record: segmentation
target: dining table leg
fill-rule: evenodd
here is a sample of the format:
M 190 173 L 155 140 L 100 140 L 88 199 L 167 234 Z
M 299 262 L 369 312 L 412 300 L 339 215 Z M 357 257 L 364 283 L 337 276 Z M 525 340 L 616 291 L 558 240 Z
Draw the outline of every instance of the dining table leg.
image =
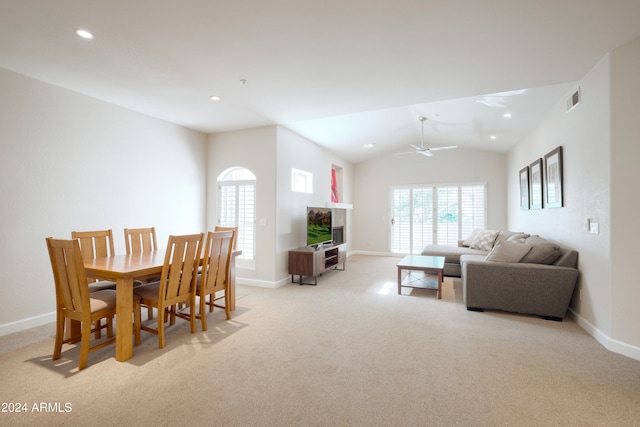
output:
M 133 306 L 133 278 L 118 278 L 116 284 L 116 360 L 122 362 L 130 359 L 133 355 L 133 342 L 132 338 L 133 330 L 132 320 Z

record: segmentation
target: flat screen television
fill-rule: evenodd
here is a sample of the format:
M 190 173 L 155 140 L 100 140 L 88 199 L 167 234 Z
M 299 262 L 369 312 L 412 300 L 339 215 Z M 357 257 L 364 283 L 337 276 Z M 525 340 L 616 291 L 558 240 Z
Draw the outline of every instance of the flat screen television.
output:
M 307 207 L 307 246 L 318 246 L 327 243 L 331 243 L 333 239 L 332 234 L 332 212 L 331 208 L 313 207 Z

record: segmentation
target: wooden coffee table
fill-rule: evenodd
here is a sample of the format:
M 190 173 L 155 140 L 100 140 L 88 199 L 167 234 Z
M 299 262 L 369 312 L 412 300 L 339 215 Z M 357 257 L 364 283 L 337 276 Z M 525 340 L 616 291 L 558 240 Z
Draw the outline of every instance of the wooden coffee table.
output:
M 445 258 L 438 256 L 407 255 L 397 264 L 398 272 L 398 294 L 401 295 L 401 288 L 405 287 L 437 290 L 437 298 L 441 300 L 442 294 L 442 288 L 444 264 Z M 437 282 L 427 280 L 427 274 L 432 274 L 437 275 Z M 402 281 L 402 270 L 407 270 L 409 275 Z M 424 274 L 416 277 L 410 273 L 413 271 L 420 271 Z

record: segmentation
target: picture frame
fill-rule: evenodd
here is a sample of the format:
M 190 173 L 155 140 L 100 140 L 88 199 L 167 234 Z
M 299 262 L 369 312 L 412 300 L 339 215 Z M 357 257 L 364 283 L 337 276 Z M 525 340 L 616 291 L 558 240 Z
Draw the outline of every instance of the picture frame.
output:
M 542 209 L 543 205 L 543 162 L 541 158 L 538 159 L 529 165 L 529 177 L 530 185 L 529 183 L 530 193 L 530 209 Z
M 530 207 L 530 202 L 529 179 L 529 165 L 519 171 L 520 191 L 520 210 L 528 210 Z
M 545 206 L 548 208 L 556 208 L 563 207 L 563 155 L 562 146 L 559 146 L 545 155 L 544 157 L 545 163 Z

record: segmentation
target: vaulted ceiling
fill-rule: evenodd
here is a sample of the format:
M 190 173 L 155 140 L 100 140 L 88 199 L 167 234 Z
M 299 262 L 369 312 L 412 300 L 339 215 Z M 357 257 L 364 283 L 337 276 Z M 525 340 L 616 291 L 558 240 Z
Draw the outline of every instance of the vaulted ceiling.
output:
M 208 133 L 280 124 L 354 162 L 408 148 L 408 144 L 420 144 L 420 116 L 425 116 L 425 144 L 432 146 L 453 144 L 474 149 L 506 151 L 537 124 L 546 111 L 563 97 L 606 53 L 640 35 L 640 1 L 634 0 L 351 0 L 312 2 L 301 0 L 180 0 L 0 0 L 0 67 L 174 123 Z M 79 38 L 74 31 L 80 28 L 93 32 L 93 40 Z

